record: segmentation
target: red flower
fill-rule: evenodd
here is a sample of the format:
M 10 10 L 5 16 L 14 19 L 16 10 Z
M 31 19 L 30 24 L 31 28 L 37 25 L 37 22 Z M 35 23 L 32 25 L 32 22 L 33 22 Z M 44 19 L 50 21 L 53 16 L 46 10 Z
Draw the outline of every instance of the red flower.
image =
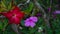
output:
M 14 9 L 9 11 L 10 12 L 4 12 L 0 14 L 4 15 L 7 19 L 8 18 L 10 24 L 14 24 L 12 23 L 16 24 L 19 24 L 21 19 L 24 17 L 24 13 L 22 12 L 21 11 L 18 7 L 15 6 Z

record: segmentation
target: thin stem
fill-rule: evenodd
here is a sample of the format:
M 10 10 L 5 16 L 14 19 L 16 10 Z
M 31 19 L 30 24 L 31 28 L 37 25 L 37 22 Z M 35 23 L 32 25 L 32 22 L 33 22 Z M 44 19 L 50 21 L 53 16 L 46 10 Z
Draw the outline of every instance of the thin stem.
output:
M 38 8 L 44 13 L 43 18 L 45 21 L 48 28 L 50 28 L 49 20 L 47 18 L 47 13 L 46 15 L 45 11 L 41 6 L 36 0 L 33 0 L 33 2 L 37 8 Z M 45 29 L 45 31 L 46 31 L 46 30 Z
M 20 7 L 19 6 L 28 4 L 30 1 L 31 0 L 27 0 L 24 4 L 21 3 L 16 6 Z

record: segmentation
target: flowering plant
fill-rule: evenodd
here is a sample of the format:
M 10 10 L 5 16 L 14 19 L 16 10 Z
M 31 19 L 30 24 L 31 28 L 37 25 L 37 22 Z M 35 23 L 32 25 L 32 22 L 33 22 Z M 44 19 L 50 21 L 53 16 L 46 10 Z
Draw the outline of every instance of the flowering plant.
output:
M 0 0 L 1 4 L 0 2 L 0 34 L 60 34 L 60 11 L 59 6 L 60 6 L 58 2 L 60 1 L 58 0 Z

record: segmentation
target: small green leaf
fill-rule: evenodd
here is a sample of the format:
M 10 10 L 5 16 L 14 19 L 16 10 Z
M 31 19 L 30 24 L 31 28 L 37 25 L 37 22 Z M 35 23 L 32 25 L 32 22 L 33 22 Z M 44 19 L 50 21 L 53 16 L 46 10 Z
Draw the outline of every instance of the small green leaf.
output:
M 21 20 L 21 25 L 24 26 L 24 20 Z
M 3 24 L 0 20 L 0 29 L 3 29 Z
M 2 23 L 2 21 L 0 21 L 0 29 L 1 29 L 5 28 L 8 24 L 8 23 L 7 19 L 4 19 Z
M 1 5 L 6 8 L 6 6 L 2 0 Z
M 10 10 L 12 6 L 12 5 L 11 1 L 8 6 L 8 10 Z
M 35 32 L 35 34 L 42 34 L 42 32 Z
M 30 2 L 29 7 L 25 10 L 24 11 L 29 14 L 32 10 L 34 5 L 32 4 L 34 3 Z
M 29 33 L 34 34 L 32 33 L 36 32 L 37 28 L 29 28 Z
M 4 22 L 4 27 L 3 25 L 4 29 L 8 24 L 8 21 L 5 17 Z

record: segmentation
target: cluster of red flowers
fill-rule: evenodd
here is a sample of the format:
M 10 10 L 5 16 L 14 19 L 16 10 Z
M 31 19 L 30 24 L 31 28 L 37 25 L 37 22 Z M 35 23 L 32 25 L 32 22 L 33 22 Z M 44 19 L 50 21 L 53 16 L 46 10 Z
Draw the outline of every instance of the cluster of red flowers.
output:
M 20 7 L 15 6 L 13 9 L 7 12 L 1 12 L 1 14 L 7 18 L 8 18 L 9 22 L 9 24 L 20 24 L 20 20 L 24 17 L 24 13 L 18 8 Z

